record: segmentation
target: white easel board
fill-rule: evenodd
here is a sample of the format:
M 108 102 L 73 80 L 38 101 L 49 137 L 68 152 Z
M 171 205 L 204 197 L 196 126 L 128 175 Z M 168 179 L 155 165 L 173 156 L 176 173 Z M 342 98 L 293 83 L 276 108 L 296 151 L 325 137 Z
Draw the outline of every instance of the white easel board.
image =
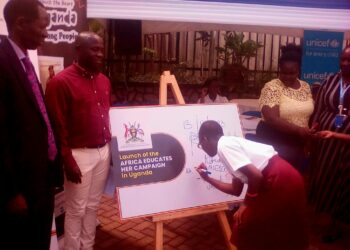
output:
M 113 164 L 110 175 L 112 182 L 117 186 L 116 191 L 119 202 L 120 219 L 126 219 L 152 215 L 189 208 L 238 201 L 243 199 L 245 192 L 239 197 L 228 195 L 219 191 L 201 179 L 194 168 L 202 162 L 206 163 L 212 177 L 231 182 L 232 178 L 219 161 L 217 157 L 211 158 L 198 148 L 198 131 L 201 123 L 207 120 L 216 120 L 222 125 L 225 135 L 243 136 L 238 110 L 236 104 L 214 104 L 212 105 L 184 105 L 119 108 L 113 108 L 110 112 L 112 139 L 112 154 Z

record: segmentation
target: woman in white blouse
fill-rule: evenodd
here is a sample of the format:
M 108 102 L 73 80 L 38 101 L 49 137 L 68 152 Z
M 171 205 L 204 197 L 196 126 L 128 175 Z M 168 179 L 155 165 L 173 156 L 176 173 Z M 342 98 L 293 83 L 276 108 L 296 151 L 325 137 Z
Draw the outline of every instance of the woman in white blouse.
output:
M 201 177 L 216 188 L 226 193 L 239 196 L 243 190 L 244 182 L 249 186 L 243 202 L 238 210 L 234 215 L 234 222 L 231 240 L 240 250 L 305 250 L 308 246 L 308 236 L 306 218 L 306 203 L 304 186 L 302 178 L 298 172 L 286 161 L 280 158 L 272 146 L 250 141 L 243 138 L 232 136 L 224 136 L 222 127 L 215 121 L 206 121 L 201 126 L 199 132 L 199 145 L 211 158 L 217 154 L 227 170 L 232 176 L 232 183 L 225 183 L 210 177 L 207 173 L 207 168 L 203 163 L 196 168 Z

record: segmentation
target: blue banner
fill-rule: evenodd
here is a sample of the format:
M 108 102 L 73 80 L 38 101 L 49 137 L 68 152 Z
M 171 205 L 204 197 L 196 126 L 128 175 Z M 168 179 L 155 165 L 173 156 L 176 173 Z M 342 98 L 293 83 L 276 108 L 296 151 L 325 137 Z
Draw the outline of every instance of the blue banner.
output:
M 315 8 L 338 9 L 350 9 L 350 0 L 195 0 L 193 1 L 206 2 L 218 2 L 233 3 L 256 4 L 266 5 L 287 6 L 299 7 L 310 8 Z
M 342 51 L 343 39 L 344 34 L 340 32 L 314 31 L 308 30 L 304 30 L 303 49 L 303 53 L 301 75 L 301 79 L 311 84 L 317 82 L 322 83 L 325 78 L 330 74 L 335 73 L 339 71 L 339 66 L 340 56 Z

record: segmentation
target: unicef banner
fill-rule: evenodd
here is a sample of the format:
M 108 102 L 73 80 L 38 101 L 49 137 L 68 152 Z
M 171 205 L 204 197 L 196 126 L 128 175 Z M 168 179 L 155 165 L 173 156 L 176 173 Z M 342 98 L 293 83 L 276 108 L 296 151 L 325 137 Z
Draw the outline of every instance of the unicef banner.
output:
M 330 74 L 335 73 L 339 71 L 339 66 L 340 56 L 342 51 L 343 39 L 344 34 L 340 32 L 314 31 L 308 30 L 304 30 L 303 53 L 301 75 L 301 79 L 311 84 L 316 83 L 322 83 L 326 78 Z
M 208 166 L 211 176 L 231 183 L 231 177 L 217 157 L 212 158 L 207 156 L 198 146 L 198 131 L 202 122 L 208 120 L 216 120 L 221 124 L 226 135 L 243 136 L 238 111 L 236 104 L 223 104 L 221 105 L 192 105 L 157 107 L 112 108 L 110 112 L 112 139 L 111 147 L 113 165 L 110 170 L 106 193 L 112 194 L 116 191 L 121 219 L 144 216 L 182 209 L 241 200 L 245 193 L 238 197 L 223 193 L 201 179 L 194 168 L 203 162 Z

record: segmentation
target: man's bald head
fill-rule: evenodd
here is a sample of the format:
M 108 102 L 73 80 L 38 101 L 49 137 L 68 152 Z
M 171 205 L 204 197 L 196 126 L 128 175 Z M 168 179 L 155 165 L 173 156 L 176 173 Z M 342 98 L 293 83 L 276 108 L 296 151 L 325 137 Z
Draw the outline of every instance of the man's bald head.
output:
M 104 50 L 103 41 L 101 37 L 95 33 L 89 31 L 85 31 L 80 33 L 77 37 L 75 43 L 78 64 L 90 72 L 95 73 L 99 72 L 102 66 L 103 62 L 103 54 Z
M 100 36 L 93 32 L 87 31 L 86 31 L 79 33 L 80 34 L 76 37 L 75 44 L 75 48 L 77 49 L 82 46 L 85 46 L 90 43 L 97 40 L 102 40 L 102 38 Z

